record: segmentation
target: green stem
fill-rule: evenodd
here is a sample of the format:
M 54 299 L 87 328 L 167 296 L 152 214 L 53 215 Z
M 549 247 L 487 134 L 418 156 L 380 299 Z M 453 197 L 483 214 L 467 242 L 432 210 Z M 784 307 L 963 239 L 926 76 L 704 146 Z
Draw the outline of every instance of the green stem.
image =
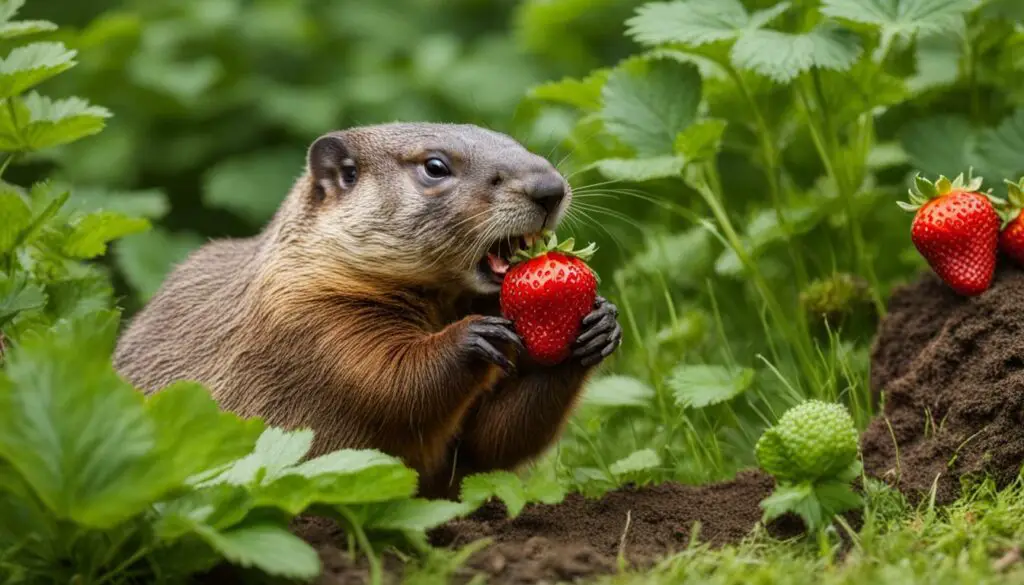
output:
M 839 197 L 844 203 L 850 237 L 854 247 L 855 263 L 858 271 L 866 276 L 871 286 L 872 299 L 880 316 L 887 312 L 879 290 L 879 285 L 873 266 L 867 257 L 864 239 L 860 224 L 857 220 L 853 200 L 856 190 L 851 178 L 841 171 L 849 170 L 846 164 L 839 170 L 837 130 L 829 113 L 818 73 L 816 69 L 811 72 L 813 90 L 807 89 L 805 84 L 797 91 L 812 139 L 828 175 L 835 185 Z M 814 108 L 812 104 L 816 104 L 821 116 L 821 129 L 813 114 Z
M 724 234 L 727 241 L 749 273 L 762 298 L 768 305 L 780 327 L 789 331 L 793 339 L 799 340 L 796 347 L 798 356 L 808 381 L 817 384 L 817 379 L 807 344 L 809 337 L 801 333 L 786 316 L 785 312 L 766 281 L 746 251 L 737 233 L 731 223 L 718 195 L 709 188 L 705 170 L 703 179 L 691 186 L 697 190 L 711 210 Z
M 11 124 L 19 144 L 22 143 L 21 130 L 19 124 L 13 97 L 4 99 L 5 105 L 11 120 Z M 16 151 L 8 155 L 0 166 L 0 178 L 2 178 L 8 168 L 12 163 L 22 152 Z
M 775 146 L 775 138 L 763 115 L 760 106 L 754 98 L 742 76 L 732 65 L 726 62 L 723 66 L 736 85 L 752 113 L 754 118 L 768 182 L 770 198 L 775 209 L 778 222 L 786 235 L 789 252 L 796 273 L 798 288 L 804 287 L 807 282 L 807 275 L 802 256 L 798 253 L 792 240 L 792 231 L 789 223 L 783 211 L 784 207 L 781 200 L 781 190 L 779 180 L 779 155 Z M 716 192 L 721 192 L 720 187 Z
M 149 553 L 150 551 L 149 547 L 142 547 L 131 556 L 112 570 L 106 573 L 96 581 L 94 585 L 100 585 L 120 575 L 129 567 Z
M 372 585 L 382 585 L 382 567 L 361 525 L 355 517 L 352 512 L 343 506 L 338 506 L 334 508 L 347 522 L 359 546 L 363 550 L 367 557 L 370 568 L 371 581 Z

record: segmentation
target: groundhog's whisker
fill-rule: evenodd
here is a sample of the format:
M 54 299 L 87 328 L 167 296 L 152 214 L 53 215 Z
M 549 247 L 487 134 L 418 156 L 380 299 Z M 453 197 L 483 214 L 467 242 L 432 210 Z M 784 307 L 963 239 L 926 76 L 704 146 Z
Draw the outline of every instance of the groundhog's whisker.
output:
M 573 189 L 574 194 L 578 192 L 585 192 L 592 189 L 608 185 L 612 185 L 618 183 L 623 183 L 628 181 L 624 179 L 609 179 L 611 180 L 602 181 L 580 186 Z
M 631 218 L 627 215 L 619 211 L 595 206 L 589 206 L 584 204 L 582 209 L 595 213 L 603 214 L 620 220 L 631 225 L 642 232 L 645 229 L 642 225 Z
M 588 225 L 592 225 L 598 228 L 608 235 L 609 239 L 622 251 L 624 247 L 619 239 L 605 226 L 588 213 L 588 211 L 581 208 L 576 210 L 576 213 L 586 219 Z

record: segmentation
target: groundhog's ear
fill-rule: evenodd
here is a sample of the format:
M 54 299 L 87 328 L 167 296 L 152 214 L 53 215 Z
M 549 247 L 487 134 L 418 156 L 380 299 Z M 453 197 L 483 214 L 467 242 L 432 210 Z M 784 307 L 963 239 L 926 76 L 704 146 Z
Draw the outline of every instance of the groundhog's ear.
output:
M 329 134 L 319 138 L 310 146 L 307 157 L 307 163 L 315 185 L 316 198 L 322 200 L 328 197 L 339 196 L 353 187 L 358 179 L 357 163 L 353 154 L 347 145 L 344 138 L 336 134 Z

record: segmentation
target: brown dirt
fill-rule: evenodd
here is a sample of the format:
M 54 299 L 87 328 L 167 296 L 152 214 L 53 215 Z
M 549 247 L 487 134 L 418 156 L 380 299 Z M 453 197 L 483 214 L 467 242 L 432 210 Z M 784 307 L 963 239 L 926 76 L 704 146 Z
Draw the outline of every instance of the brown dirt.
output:
M 593 500 L 572 493 L 558 505 L 529 504 L 516 519 L 508 519 L 501 502 L 488 502 L 470 517 L 449 523 L 430 534 L 433 546 L 461 547 L 483 538 L 491 538 L 492 544 L 474 554 L 452 577 L 454 583 L 468 583 L 476 574 L 485 573 L 489 584 L 500 585 L 571 582 L 617 572 L 620 547 L 630 568 L 646 567 L 659 558 L 688 547 L 695 522 L 699 524 L 698 541 L 717 546 L 741 541 L 761 520 L 759 502 L 773 490 L 774 480 L 757 470 L 743 471 L 734 480 L 700 487 L 671 483 L 639 488 L 624 487 Z M 317 548 L 325 567 L 318 585 L 356 585 L 370 582 L 366 560 L 355 561 L 337 545 L 346 542 L 338 529 L 324 520 L 302 521 L 294 526 L 297 533 Z M 802 533 L 802 526 L 796 518 L 786 517 L 769 525 L 770 534 L 784 538 Z M 399 583 L 402 564 L 390 557 L 385 559 L 386 583 Z
M 930 491 L 938 476 L 936 501 L 942 505 L 959 497 L 961 477 L 988 473 L 1001 488 L 1017 477 L 1024 458 L 1024 272 L 1002 263 L 991 288 L 975 298 L 958 297 L 930 273 L 893 293 L 888 316 L 881 323 L 871 355 L 871 391 L 885 393 L 884 417 L 875 418 L 861 437 L 866 471 L 894 484 L 915 501 Z M 899 451 L 898 464 L 893 438 Z

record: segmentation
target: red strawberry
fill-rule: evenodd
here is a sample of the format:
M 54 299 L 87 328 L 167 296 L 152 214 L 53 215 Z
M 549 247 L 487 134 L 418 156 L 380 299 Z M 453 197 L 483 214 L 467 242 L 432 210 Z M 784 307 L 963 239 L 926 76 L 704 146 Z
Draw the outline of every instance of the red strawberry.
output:
M 1008 186 L 1008 207 L 1004 212 L 1004 224 L 999 237 L 999 249 L 1008 257 L 1020 266 L 1024 266 L 1024 219 L 1022 219 L 1022 209 L 1024 209 L 1024 178 L 1021 178 L 1017 184 L 1005 179 Z
M 529 244 L 528 250 L 520 250 L 512 257 L 512 265 L 503 279 L 500 300 L 502 314 L 514 324 L 517 333 L 522 339 L 530 356 L 537 362 L 544 365 L 554 365 L 569 357 L 572 344 L 578 336 L 582 319 L 593 310 L 597 289 L 597 278 L 586 262 L 596 249 L 593 243 L 583 250 L 573 251 L 574 240 L 570 238 L 559 244 L 555 234 L 551 233 L 546 242 L 542 237 Z
M 989 196 L 978 192 L 982 182 L 981 177 L 970 178 L 965 186 L 962 173 L 952 182 L 943 175 L 934 183 L 919 176 L 915 176 L 915 189 L 910 191 L 910 203 L 898 202 L 904 210 L 916 212 L 911 229 L 911 238 L 915 246 L 938 276 L 958 294 L 969 296 L 980 294 L 990 286 L 995 270 L 1000 223 L 1000 219 Z

